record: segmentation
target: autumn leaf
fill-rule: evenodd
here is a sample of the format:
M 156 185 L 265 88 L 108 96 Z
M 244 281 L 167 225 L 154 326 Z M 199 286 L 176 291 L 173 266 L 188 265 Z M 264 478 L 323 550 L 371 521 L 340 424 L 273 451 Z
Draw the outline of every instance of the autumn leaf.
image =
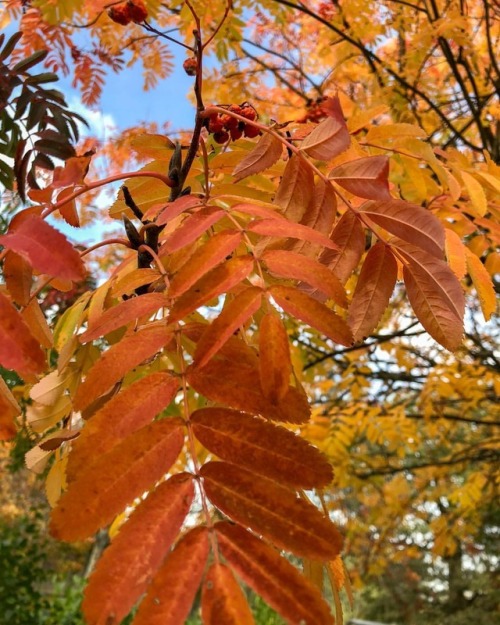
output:
M 261 172 L 275 164 L 282 155 L 283 145 L 279 139 L 269 133 L 265 133 L 259 140 L 253 150 L 238 163 L 233 172 L 233 177 L 236 182 L 248 176 L 256 174 Z
M 389 159 L 385 156 L 370 156 L 346 162 L 334 168 L 328 175 L 329 178 L 345 189 L 356 196 L 374 200 L 390 200 L 391 196 L 389 192 L 388 180 L 389 168 Z
M 465 254 L 468 271 L 478 295 L 481 307 L 485 321 L 488 321 L 497 308 L 497 298 L 492 279 L 481 260 L 471 251 L 465 247 Z
M 362 225 L 353 211 L 346 211 L 337 223 L 330 237 L 335 246 L 333 250 L 328 249 L 323 252 L 319 258 L 320 262 L 328 267 L 339 279 L 342 284 L 345 284 L 353 271 L 357 266 L 365 250 L 365 233 Z
M 294 238 L 307 241 L 318 245 L 324 247 L 334 250 L 338 249 L 337 245 L 324 235 L 304 225 L 285 220 L 266 219 L 252 221 L 247 227 L 247 230 L 262 235 L 267 236 L 287 238 Z
M 286 166 L 279 186 L 275 198 L 275 202 L 282 210 L 287 219 L 293 222 L 299 222 L 307 210 L 313 198 L 314 186 L 314 177 L 311 169 L 304 160 L 299 157 L 294 155 L 289 160 Z
M 12 251 L 8 251 L 5 256 L 3 267 L 3 276 L 7 288 L 13 301 L 20 306 L 25 306 L 29 303 L 30 299 L 32 280 L 32 268 L 29 262 L 22 256 Z
M 279 316 L 272 313 L 268 313 L 262 318 L 259 329 L 259 369 L 261 386 L 264 396 L 274 404 L 278 404 L 287 394 L 292 372 L 291 358 L 287 332 Z
M 313 158 L 324 161 L 327 161 L 340 154 L 349 148 L 350 142 L 350 136 L 345 122 L 337 117 L 328 117 L 317 126 L 302 142 L 301 149 Z
M 14 421 L 15 417 L 21 414 L 21 410 L 15 398 L 2 377 L 0 375 L 0 441 L 7 441 L 12 439 L 16 435 L 17 429 Z
M 458 235 L 452 230 L 446 227 L 445 232 L 445 249 L 447 261 L 453 272 L 459 280 L 465 276 L 467 269 L 465 251 L 465 246 Z
M 209 569 L 205 577 L 202 591 L 201 604 L 202 617 L 204 625 L 253 625 L 254 621 L 252 613 L 242 590 L 229 567 L 220 563 L 214 563 Z
M 225 215 L 225 211 L 218 207 L 210 206 L 201 209 L 192 215 L 189 215 L 177 229 L 165 239 L 163 245 L 168 252 L 172 253 L 196 240 L 199 236 L 205 232 Z

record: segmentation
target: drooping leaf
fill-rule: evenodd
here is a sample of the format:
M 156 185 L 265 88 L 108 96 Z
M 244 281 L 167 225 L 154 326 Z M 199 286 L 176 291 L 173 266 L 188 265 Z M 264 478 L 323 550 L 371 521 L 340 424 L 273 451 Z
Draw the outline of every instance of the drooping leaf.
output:
M 337 201 L 335 192 L 332 184 L 328 183 L 321 179 L 316 182 L 314 193 L 314 200 L 309 205 L 304 215 L 301 220 L 301 223 L 327 236 L 331 235 L 337 209 Z
M 230 212 L 239 212 L 264 219 L 277 219 L 283 221 L 288 221 L 283 216 L 280 209 L 274 205 L 270 205 L 264 202 L 260 204 L 256 202 L 252 203 L 246 202 L 242 202 L 231 207 Z
M 155 355 L 173 336 L 172 331 L 168 329 L 164 323 L 157 323 L 129 333 L 120 341 L 109 348 L 100 358 L 87 373 L 86 377 L 80 385 L 74 398 L 75 409 L 82 410 L 88 406 L 98 397 L 108 390 L 128 372 L 145 360 Z
M 85 275 L 85 267 L 78 253 L 69 242 L 67 238 L 41 218 L 36 215 L 29 215 L 14 230 L 5 235 L 0 236 L 0 244 L 28 259 L 34 269 L 42 273 L 61 278 L 67 278 L 74 281 L 81 281 Z
M 118 623 L 126 616 L 137 600 L 146 590 L 150 579 L 154 575 L 175 539 L 190 508 L 194 495 L 193 477 L 186 473 L 181 473 L 160 484 L 133 512 L 102 556 L 90 578 L 82 605 L 82 610 L 89 623 L 104 623 L 112 617 Z
M 297 555 L 325 561 L 333 559 L 340 551 L 342 544 L 342 538 L 335 526 L 312 504 L 301 498 L 297 498 L 292 490 L 240 467 L 224 462 L 213 461 L 205 464 L 201 469 L 204 489 L 211 502 L 234 521 L 255 531 L 271 541 L 280 548 L 291 552 Z
M 256 174 L 261 172 L 275 164 L 282 155 L 283 146 L 280 140 L 269 133 L 265 133 L 259 140 L 254 149 L 238 163 L 233 172 L 233 177 L 236 182 L 248 176 Z
M 318 589 L 311 584 L 289 561 L 264 542 L 239 526 L 225 522 L 220 522 L 215 525 L 219 547 L 224 557 L 241 579 L 257 593 L 291 625 L 333 625 L 334 621 L 328 606 Z
M 460 281 L 465 275 L 467 268 L 465 254 L 465 246 L 460 238 L 453 230 L 446 228 L 445 231 L 445 249 L 447 261 L 453 272 Z
M 484 216 L 488 209 L 488 201 L 483 186 L 478 182 L 476 178 L 467 172 L 461 171 L 460 173 L 470 199 L 472 211 L 480 216 Z
M 21 410 L 15 398 L 2 377 L 0 375 L 0 441 L 5 441 L 10 440 L 15 437 L 17 430 L 14 420 L 17 415 L 21 414 Z
M 388 183 L 389 163 L 387 156 L 379 155 L 375 156 L 366 157 L 346 162 L 336 167 L 330 171 L 328 177 L 339 185 L 353 194 L 359 197 L 375 200 L 391 200 Z
M 365 249 L 365 233 L 363 227 L 353 211 L 346 211 L 336 225 L 330 237 L 332 241 L 336 246 L 335 250 L 325 250 L 319 258 L 320 262 L 324 264 L 331 269 L 343 284 L 345 284 L 355 268 L 356 268 L 362 256 Z
M 337 343 L 347 346 L 351 345 L 353 340 L 352 334 L 350 328 L 344 320 L 325 305 L 305 293 L 299 291 L 292 287 L 278 285 L 274 285 L 269 288 L 269 292 L 278 305 L 289 314 L 298 319 L 306 323 Z
M 196 438 L 210 451 L 223 460 L 240 465 L 274 480 L 278 483 L 285 483 L 297 488 L 307 489 L 324 487 L 331 482 L 333 475 L 332 469 L 325 456 L 301 437 L 284 428 L 240 412 L 219 407 L 210 407 L 195 411 L 191 416 L 191 420 Z
M 135 289 L 152 283 L 161 278 L 161 275 L 157 269 L 149 268 L 137 269 L 127 274 L 113 283 L 112 290 L 113 296 L 117 298 L 121 297 L 124 295 L 130 295 L 134 293 Z
M 302 158 L 294 155 L 288 161 L 275 197 L 275 203 L 282 209 L 285 216 L 292 222 L 300 222 L 313 199 L 314 187 L 314 178 L 312 170 Z
M 175 548 L 167 558 L 150 585 L 146 596 L 140 605 L 133 625 L 178 625 L 185 622 L 189 614 L 205 568 L 209 552 L 208 532 L 206 527 L 195 527 L 188 532 L 177 544 Z
M 47 375 L 31 388 L 29 395 L 32 400 L 46 406 L 52 406 L 60 397 L 67 386 L 68 378 L 68 374 L 63 374 L 56 370 Z
M 350 134 L 344 121 L 337 117 L 328 117 L 317 126 L 302 142 L 301 149 L 313 158 L 324 161 L 327 161 L 348 149 L 350 145 Z
M 3 267 L 3 276 L 8 290 L 14 302 L 21 306 L 25 306 L 29 303 L 32 280 L 32 268 L 29 262 L 22 256 L 12 251 L 8 251 L 5 256 Z
M 26 307 L 22 310 L 21 315 L 28 326 L 32 335 L 40 344 L 44 348 L 49 349 L 53 347 L 54 338 L 50 327 L 37 299 L 34 296 L 30 301 Z
M 252 221 L 247 227 L 247 230 L 261 235 L 274 237 L 291 238 L 295 238 L 301 240 L 305 240 L 323 247 L 333 250 L 338 250 L 337 246 L 331 239 L 307 226 L 289 221 L 285 220 L 266 219 Z
M 348 321 L 353 333 L 355 341 L 363 340 L 376 328 L 382 315 L 387 307 L 397 279 L 397 263 L 389 247 L 383 243 L 378 242 L 369 250 L 362 267 L 349 309 Z
M 39 343 L 32 334 L 29 327 L 20 314 L 4 294 L 0 293 L 0 363 L 3 367 L 17 371 L 22 376 L 32 376 L 42 372 L 46 365 L 45 355 L 41 348 Z
M 183 222 L 164 242 L 165 249 L 171 253 L 193 242 L 201 235 L 205 232 L 225 215 L 225 211 L 218 207 L 210 206 L 201 209 L 197 212 L 187 217 Z
M 273 313 L 268 313 L 262 318 L 259 328 L 259 368 L 261 388 L 265 397 L 275 404 L 279 403 L 287 394 L 292 370 L 289 342 L 286 330 L 279 316 Z
M 144 213 L 144 218 L 149 219 L 155 219 L 155 223 L 158 225 L 163 225 L 169 222 L 176 217 L 186 211 L 196 208 L 200 208 L 203 206 L 203 202 L 198 197 L 191 195 L 182 196 L 171 202 L 154 205 Z
M 77 208 L 75 199 L 67 201 L 59 207 L 59 213 L 68 224 L 74 227 L 80 227 L 80 220 Z M 72 188 L 65 188 L 58 194 L 57 198 L 58 202 L 68 197 L 73 193 L 74 189 Z
M 481 307 L 485 321 L 488 321 L 497 308 L 497 298 L 494 286 L 490 275 L 481 260 L 469 249 L 465 247 L 465 252 L 468 272 L 471 278 L 478 295 Z
M 203 625 L 253 625 L 255 621 L 245 596 L 242 590 L 229 567 L 220 563 L 213 563 L 205 576 L 202 592 L 201 606 Z
M 135 498 L 140 496 L 167 472 L 174 462 L 182 449 L 184 436 L 182 421 L 175 419 L 164 419 L 150 424 L 133 434 L 117 445 L 109 452 L 101 456 L 85 471 L 80 474 L 70 485 L 66 493 L 62 496 L 52 514 L 50 526 L 51 534 L 58 539 L 71 542 L 92 536 L 96 531 L 110 523 L 116 515 L 124 510 Z
M 146 294 L 120 302 L 119 304 L 107 310 L 90 324 L 86 332 L 80 335 L 79 339 L 81 343 L 92 341 L 111 332 L 116 329 L 125 325 L 132 321 L 146 316 L 150 316 L 160 308 L 166 306 L 167 300 L 164 294 L 158 293 L 146 293 Z

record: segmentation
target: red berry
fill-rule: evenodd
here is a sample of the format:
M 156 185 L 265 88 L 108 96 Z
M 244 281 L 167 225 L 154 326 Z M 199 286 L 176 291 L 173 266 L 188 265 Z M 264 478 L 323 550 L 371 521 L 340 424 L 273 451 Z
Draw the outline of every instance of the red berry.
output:
M 148 14 L 147 9 L 143 1 L 144 0 L 128 0 L 127 6 L 131 20 L 136 23 L 141 23 L 147 18 Z
M 244 106 L 241 110 L 241 115 L 246 119 L 253 121 L 257 118 L 257 114 L 254 108 L 250 106 Z
M 258 136 L 262 133 L 261 132 L 258 128 L 249 124 L 246 124 L 244 129 L 244 133 L 245 137 L 249 138 L 253 138 Z
M 128 25 L 132 20 L 128 9 L 128 5 L 124 4 L 120 4 L 110 8 L 107 13 L 111 20 L 121 25 Z
M 190 58 L 186 59 L 183 64 L 183 67 L 187 75 L 191 76 L 195 76 L 197 72 L 198 66 L 197 60 L 194 56 Z
M 234 129 L 231 129 L 230 132 L 231 139 L 234 141 L 238 140 L 242 135 L 243 134 L 241 130 L 238 128 Z
M 238 126 L 238 120 L 234 118 L 227 114 L 223 115 L 222 115 L 221 119 L 226 130 L 230 131 L 237 128 Z
M 226 143 L 229 139 L 229 133 L 223 130 L 222 131 L 216 132 L 213 136 L 216 143 L 222 144 Z
M 224 124 L 220 116 L 216 114 L 216 115 L 212 116 L 209 118 L 208 127 L 208 132 L 211 133 L 215 133 L 220 132 L 224 130 Z

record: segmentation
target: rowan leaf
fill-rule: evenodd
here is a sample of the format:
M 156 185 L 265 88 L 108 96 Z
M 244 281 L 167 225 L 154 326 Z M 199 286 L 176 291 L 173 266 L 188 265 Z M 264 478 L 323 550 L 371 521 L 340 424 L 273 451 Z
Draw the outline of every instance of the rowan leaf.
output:
M 80 221 L 77 208 L 75 198 L 66 202 L 59 207 L 59 213 L 68 224 L 74 227 L 80 227 Z M 74 191 L 74 188 L 70 187 L 62 190 L 57 196 L 57 201 L 59 202 L 68 197 L 71 196 Z
M 131 298 L 120 303 L 107 310 L 89 324 L 87 331 L 80 335 L 79 339 L 82 344 L 92 341 L 113 331 L 129 323 L 142 317 L 150 316 L 162 307 L 166 306 L 167 300 L 164 294 L 160 293 L 147 293 L 137 297 Z
M 471 207 L 473 212 L 480 216 L 484 216 L 488 210 L 488 201 L 483 187 L 480 182 L 478 182 L 476 178 L 467 172 L 461 171 L 460 174 L 470 199 Z
M 238 411 L 217 407 L 208 407 L 196 411 L 190 416 L 195 436 L 208 450 L 223 460 L 249 469 L 279 483 L 285 483 L 299 489 L 323 488 L 333 480 L 333 471 L 326 457 L 318 450 L 301 437 L 282 427 Z
M 110 619 L 120 622 L 129 612 L 138 599 L 146 590 L 152 577 L 160 567 L 161 563 L 178 534 L 194 498 L 194 486 L 193 477 L 186 473 L 179 473 L 162 483 L 137 506 L 104 553 L 91 576 L 84 595 L 82 610 L 89 623 L 105 623 Z
M 216 267 L 207 273 L 200 279 L 187 291 L 177 299 L 170 310 L 169 323 L 173 323 L 178 321 L 219 295 L 226 293 L 239 284 L 253 271 L 254 259 L 252 255 L 244 255 L 235 257 Z
M 391 200 L 387 202 L 367 202 L 360 207 L 362 214 L 367 216 L 375 223 L 394 235 L 422 249 L 436 257 L 442 260 L 445 241 L 444 229 L 441 223 L 430 211 L 415 205 L 399 200 Z
M 314 187 L 314 177 L 311 169 L 307 163 L 300 157 L 293 155 L 289 160 L 286 166 L 274 200 L 277 205 L 282 209 L 286 218 L 292 222 L 300 222 L 313 199 Z
M 80 471 L 135 431 L 146 425 L 173 401 L 179 388 L 179 380 L 175 377 L 166 372 L 155 372 L 140 379 L 116 394 L 99 409 L 86 423 L 79 438 L 73 443 L 68 463 L 67 471 L 69 480 L 75 479 Z
M 330 237 L 331 241 L 335 244 L 336 250 L 325 250 L 320 256 L 319 261 L 331 269 L 343 284 L 345 284 L 358 264 L 365 250 L 365 233 L 362 225 L 354 212 L 348 210 L 340 219 L 336 225 Z
M 235 205 L 230 208 L 230 213 L 238 212 L 250 215 L 254 217 L 259 217 L 263 219 L 275 219 L 287 222 L 285 217 L 282 215 L 281 210 L 274 205 L 270 205 L 266 203 L 259 204 L 257 203 L 242 202 Z
M 168 295 L 174 298 L 178 297 L 191 288 L 193 284 L 209 271 L 222 262 L 236 249 L 242 240 L 243 236 L 241 232 L 229 230 L 224 230 L 213 235 L 201 246 L 197 248 L 195 252 L 171 279 Z
M 7 288 L 13 301 L 21 306 L 25 306 L 29 303 L 30 299 L 32 279 L 32 268 L 29 262 L 23 256 L 11 251 L 7 251 L 4 261 L 3 268 L 3 276 Z
M 329 117 L 317 125 L 315 129 L 302 141 L 301 150 L 305 152 L 313 158 L 324 161 L 327 161 L 340 154 L 349 148 L 351 140 L 347 127 L 343 119 L 337 117 Z
M 197 197 L 193 195 L 186 195 L 178 198 L 172 202 L 158 204 L 154 205 L 144 213 L 144 219 L 154 219 L 157 226 L 158 225 L 163 225 L 174 219 L 176 217 L 186 211 L 204 206 L 203 202 Z
M 21 414 L 21 410 L 14 396 L 5 382 L 2 376 L 0 376 L 0 441 L 8 441 L 15 437 L 17 430 L 14 419 Z
M 171 330 L 167 329 L 165 323 L 155 323 L 138 330 L 129 332 L 118 342 L 105 351 L 87 373 L 86 377 L 77 390 L 74 400 L 74 406 L 76 410 L 83 410 L 96 399 L 107 391 L 128 372 L 145 360 L 151 358 L 165 345 L 170 341 L 173 335 Z
M 283 146 L 280 140 L 272 134 L 265 133 L 259 140 L 253 150 L 243 158 L 235 168 L 233 172 L 233 179 L 237 182 L 248 176 L 256 174 L 261 172 L 275 164 L 282 155 Z
M 52 514 L 50 526 L 51 534 L 58 539 L 71 542 L 83 539 L 93 535 L 98 529 L 109 524 L 117 514 L 123 511 L 135 498 L 140 496 L 167 472 L 178 456 L 182 448 L 184 438 L 182 421 L 175 419 L 164 419 L 147 425 L 124 440 L 107 453 L 99 457 L 86 471 L 81 473 L 70 485 L 66 493 L 62 496 Z
M 157 269 L 147 268 L 136 269 L 113 282 L 112 289 L 112 293 L 114 297 L 118 298 L 124 295 L 131 295 L 138 288 L 152 283 L 161 278 L 161 274 Z
M 69 242 L 66 237 L 38 216 L 32 214 L 27 217 L 11 232 L 0 236 L 0 244 L 9 249 L 27 258 L 35 270 L 56 277 L 79 281 L 85 277 L 85 268 L 79 254 Z
M 242 580 L 258 594 L 291 625 L 335 625 L 328 606 L 318 589 L 311 584 L 289 561 L 264 542 L 240 526 L 225 522 L 218 522 L 215 526 L 219 548 L 223 556 Z
M 259 328 L 259 368 L 261 388 L 265 397 L 276 404 L 284 398 L 288 391 L 292 369 L 288 336 L 285 328 L 279 316 L 274 313 L 268 313 L 262 318 Z
M 201 606 L 203 625 L 253 625 L 255 621 L 245 596 L 242 590 L 229 567 L 220 563 L 213 563 L 207 572 L 202 589 Z
M 200 585 L 207 561 L 209 550 L 208 533 L 206 527 L 195 527 L 188 532 L 177 544 L 153 579 L 145 598 L 141 603 L 132 625 L 178 625 L 185 622 L 190 612 L 197 591 Z
M 467 265 L 467 269 L 478 295 L 481 308 L 485 321 L 488 321 L 497 308 L 497 298 L 493 282 L 490 275 L 481 260 L 469 249 L 465 247 L 465 253 Z
M 390 200 L 391 198 L 388 185 L 389 161 L 387 157 L 382 155 L 366 157 L 346 162 L 334 168 L 328 175 L 329 178 L 351 193 L 359 197 L 375 200 Z
M 163 245 L 168 252 L 172 253 L 191 243 L 204 233 L 219 220 L 226 215 L 226 212 L 219 207 L 209 206 L 201 209 L 197 212 L 187 217 L 178 228 L 175 229 L 164 241 Z
M 363 340 L 376 328 L 388 304 L 396 283 L 398 271 L 396 259 L 388 246 L 383 243 L 378 242 L 369 250 L 361 269 L 349 310 L 348 321 L 353 333 L 355 341 Z
M 314 193 L 314 201 L 310 203 L 301 221 L 302 224 L 312 228 L 326 236 L 330 235 L 334 223 L 337 207 L 337 201 L 335 192 L 332 184 L 326 182 L 322 179 L 318 179 L 315 186 Z
M 465 275 L 467 270 L 465 246 L 459 236 L 452 230 L 446 227 L 445 232 L 445 249 L 447 261 L 454 274 L 460 281 Z
M 347 346 L 351 345 L 353 341 L 352 333 L 348 325 L 344 320 L 325 305 L 312 297 L 292 287 L 277 285 L 273 285 L 268 290 L 270 294 L 279 306 L 290 315 L 306 323 L 337 343 Z
M 315 506 L 305 499 L 299 498 L 289 488 L 232 464 L 212 461 L 205 464 L 200 471 L 205 492 L 213 504 L 234 521 L 253 530 L 273 542 L 277 547 L 291 552 L 297 555 L 325 561 L 333 559 L 340 551 L 342 544 L 341 535 L 331 521 L 322 514 Z
M 53 347 L 54 339 L 51 329 L 36 297 L 33 297 L 26 307 L 21 311 L 21 315 L 28 326 L 32 335 L 40 344 L 43 348 L 50 349 Z
M 22 376 L 31 376 L 41 373 L 46 366 L 46 359 L 38 341 L 34 338 L 28 325 L 6 296 L 0 293 L 0 365 L 6 368 L 15 370 Z
M 261 305 L 262 293 L 262 289 L 255 287 L 248 287 L 236 295 L 232 300 L 225 304 L 219 316 L 211 323 L 198 341 L 194 355 L 194 360 L 197 367 L 203 367 L 219 350 L 229 338 L 255 314 Z
M 286 220 L 268 219 L 254 220 L 248 224 L 246 229 L 251 232 L 266 236 L 286 238 L 295 238 L 301 240 L 305 240 L 330 249 L 334 250 L 338 249 L 337 245 L 324 235 L 307 226 Z
M 270 272 L 281 277 L 297 280 L 308 284 L 342 307 L 346 308 L 348 304 L 347 298 L 345 290 L 337 276 L 328 268 L 323 264 L 312 258 L 306 257 L 295 252 L 283 250 L 269 250 L 264 252 L 261 258 L 265 263 Z

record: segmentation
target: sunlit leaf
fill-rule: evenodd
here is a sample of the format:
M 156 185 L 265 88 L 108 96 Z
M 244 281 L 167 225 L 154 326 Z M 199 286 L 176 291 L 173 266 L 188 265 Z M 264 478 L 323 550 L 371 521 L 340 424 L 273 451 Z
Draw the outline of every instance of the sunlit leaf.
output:
M 269 133 L 265 133 L 259 140 L 254 149 L 238 163 L 233 172 L 233 177 L 236 182 L 248 176 L 261 172 L 275 164 L 282 155 L 283 146 L 280 140 Z
M 347 281 L 353 271 L 357 266 L 365 250 L 365 233 L 362 225 L 352 210 L 346 212 L 337 223 L 330 237 L 337 249 L 331 250 L 327 249 L 321 255 L 319 259 L 322 264 L 324 264 L 331 269 L 343 284 Z
M 350 144 L 350 136 L 345 122 L 337 117 L 328 117 L 317 126 L 301 143 L 301 149 L 313 158 L 324 161 L 329 160 L 347 150 Z
M 478 295 L 481 307 L 485 321 L 488 321 L 497 308 L 497 297 L 491 277 L 481 260 L 472 252 L 466 247 L 465 252 L 468 272 L 472 280 Z
M 253 625 L 254 621 L 252 613 L 244 594 L 229 567 L 220 563 L 214 563 L 209 569 L 205 577 L 202 592 L 201 604 L 202 616 L 204 625 Z
M 302 159 L 297 156 L 292 156 L 288 161 L 275 197 L 275 203 L 282 209 L 285 216 L 292 222 L 299 222 L 305 213 L 313 199 L 314 187 L 314 177 L 311 169 Z
M 266 398 L 276 404 L 286 396 L 290 382 L 290 376 L 292 372 L 292 368 L 288 335 L 282 321 L 279 316 L 273 313 L 267 313 L 261 320 L 259 328 L 259 368 L 261 388 Z
M 296 238 L 300 240 L 305 240 L 330 249 L 334 250 L 338 249 L 337 245 L 324 235 L 304 225 L 285 220 L 265 219 L 252 221 L 247 227 L 248 231 L 267 236 L 289 238 Z
M 389 192 L 388 180 L 389 168 L 389 159 L 385 156 L 370 156 L 341 164 L 330 171 L 329 178 L 353 194 L 364 198 L 376 200 L 390 200 L 391 196 Z

